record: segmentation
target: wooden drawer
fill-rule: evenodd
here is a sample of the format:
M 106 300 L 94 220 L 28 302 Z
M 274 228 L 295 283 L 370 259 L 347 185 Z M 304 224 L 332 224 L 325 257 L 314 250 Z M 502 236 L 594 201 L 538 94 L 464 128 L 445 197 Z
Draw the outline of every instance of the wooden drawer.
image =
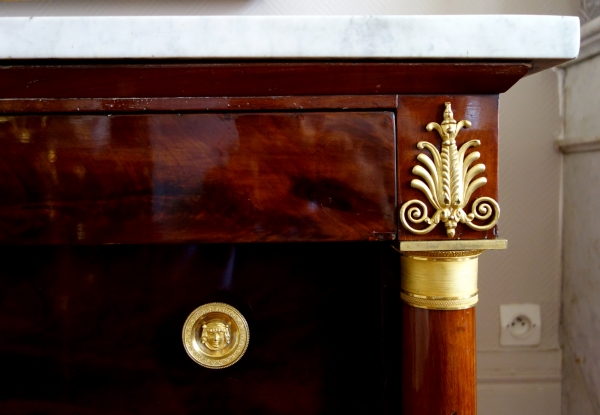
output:
M 360 242 L 312 244 L 241 244 L 82 246 L 10 246 L 4 248 L 4 262 L 0 272 L 0 362 L 4 383 L 0 393 L 0 414 L 155 414 L 186 415 L 207 413 L 305 415 L 329 413 L 382 414 L 385 406 L 396 407 L 399 391 L 399 328 L 397 273 L 391 268 L 383 275 L 382 256 L 390 255 L 397 266 L 397 258 L 387 243 Z M 198 305 L 218 300 L 235 306 L 248 319 L 251 344 L 242 359 L 230 368 L 214 370 L 199 366 L 186 355 L 180 336 L 185 317 Z
M 21 244 L 200 242 L 307 241 L 346 241 L 394 239 L 396 231 L 396 209 L 394 113 L 385 111 L 361 112 L 227 113 L 182 114 L 3 116 L 0 128 L 0 242 Z

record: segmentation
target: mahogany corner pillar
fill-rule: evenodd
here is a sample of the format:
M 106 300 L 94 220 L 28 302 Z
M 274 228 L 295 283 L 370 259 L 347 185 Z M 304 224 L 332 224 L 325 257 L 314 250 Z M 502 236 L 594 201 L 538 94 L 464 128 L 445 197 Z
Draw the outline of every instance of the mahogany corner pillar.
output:
M 406 154 L 400 159 L 399 188 L 402 202 L 399 212 L 400 261 L 402 313 L 402 408 L 404 414 L 437 415 L 473 415 L 477 413 L 476 370 L 475 306 L 478 300 L 478 257 L 487 249 L 505 249 L 508 241 L 496 238 L 496 227 L 501 208 L 497 200 L 497 127 L 493 119 L 497 109 L 497 97 L 462 97 L 454 102 L 445 101 L 442 108 L 430 98 L 415 98 L 422 101 L 409 103 L 420 107 L 422 115 L 405 121 L 415 133 L 404 140 Z M 433 118 L 437 110 L 442 116 L 439 124 Z M 464 111 L 468 106 L 475 106 L 479 111 Z
M 402 313 L 402 401 L 403 413 L 466 415 L 477 414 L 476 379 L 476 369 L 475 306 L 478 300 L 477 285 L 478 257 L 484 250 L 468 249 L 464 250 L 416 251 L 403 251 L 401 255 L 401 297 L 404 303 Z M 503 240 L 496 244 L 500 248 Z

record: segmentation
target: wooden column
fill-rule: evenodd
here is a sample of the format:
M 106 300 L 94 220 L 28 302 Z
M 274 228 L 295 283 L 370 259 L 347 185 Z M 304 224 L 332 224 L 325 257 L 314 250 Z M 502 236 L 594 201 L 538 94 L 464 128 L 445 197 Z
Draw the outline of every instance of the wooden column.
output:
M 399 215 L 399 233 L 401 257 L 401 298 L 403 302 L 402 387 L 402 406 L 404 414 L 434 415 L 472 415 L 477 414 L 475 348 L 475 305 L 478 301 L 477 280 L 478 257 L 485 249 L 505 249 L 506 241 L 499 240 L 496 225 L 500 215 L 497 180 L 498 160 L 497 122 L 498 96 L 459 96 L 442 96 L 400 97 L 399 107 L 416 109 L 398 114 L 398 184 L 400 204 Z
M 403 309 L 403 339 L 411 339 L 403 342 L 402 356 L 403 372 L 402 405 L 404 414 L 433 414 L 463 415 L 476 414 L 476 370 L 475 347 L 475 307 L 464 310 L 448 311 L 429 310 L 417 308 L 404 304 Z
M 482 251 L 438 251 L 426 252 L 403 253 L 401 264 L 401 280 L 403 305 L 402 330 L 403 339 L 402 350 L 402 406 L 404 414 L 437 415 L 476 415 L 475 314 L 474 306 L 477 301 L 477 255 Z

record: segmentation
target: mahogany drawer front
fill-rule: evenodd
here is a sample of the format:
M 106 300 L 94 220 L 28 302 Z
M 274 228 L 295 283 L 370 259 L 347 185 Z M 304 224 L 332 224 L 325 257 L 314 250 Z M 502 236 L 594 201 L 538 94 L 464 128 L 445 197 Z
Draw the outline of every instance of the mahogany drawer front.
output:
M 398 374 L 398 318 L 390 308 L 390 299 L 400 300 L 391 282 L 387 302 L 382 302 L 382 255 L 395 256 L 387 243 L 355 243 L 237 244 L 114 245 L 110 246 L 7 246 L 0 278 L 0 363 L 5 381 L 0 391 L 0 414 L 151 414 L 188 415 L 209 413 L 282 415 L 351 414 L 384 414 L 383 405 L 397 406 L 398 386 L 393 374 Z M 239 362 L 225 369 L 215 370 L 199 366 L 186 355 L 180 335 L 187 315 L 199 305 L 218 300 L 235 306 L 248 320 L 250 332 L 249 348 Z M 387 318 L 389 331 L 389 354 L 383 352 L 382 325 Z
M 188 114 L 4 116 L 0 127 L 0 242 L 22 244 L 204 242 L 305 241 L 393 239 L 396 231 L 395 208 L 396 204 L 394 114 L 386 111 L 370 112 L 331 112 Z

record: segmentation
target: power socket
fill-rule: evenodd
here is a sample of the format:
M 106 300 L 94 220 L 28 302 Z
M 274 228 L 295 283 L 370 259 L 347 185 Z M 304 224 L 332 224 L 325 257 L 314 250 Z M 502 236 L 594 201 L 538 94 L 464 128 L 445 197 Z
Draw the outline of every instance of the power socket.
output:
M 500 319 L 501 327 L 500 346 L 526 346 L 539 345 L 541 336 L 541 317 L 539 304 L 507 304 L 505 305 L 500 305 Z

